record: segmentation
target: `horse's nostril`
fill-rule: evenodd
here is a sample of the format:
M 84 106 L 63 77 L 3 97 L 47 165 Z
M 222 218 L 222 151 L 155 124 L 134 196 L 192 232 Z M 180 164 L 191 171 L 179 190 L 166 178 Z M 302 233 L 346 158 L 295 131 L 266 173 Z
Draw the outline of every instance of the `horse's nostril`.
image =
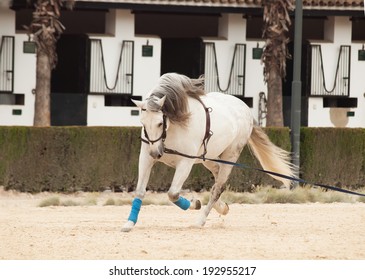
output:
M 151 151 L 150 154 L 151 157 L 155 159 L 160 159 L 162 157 L 163 153 L 164 152 L 156 151 Z

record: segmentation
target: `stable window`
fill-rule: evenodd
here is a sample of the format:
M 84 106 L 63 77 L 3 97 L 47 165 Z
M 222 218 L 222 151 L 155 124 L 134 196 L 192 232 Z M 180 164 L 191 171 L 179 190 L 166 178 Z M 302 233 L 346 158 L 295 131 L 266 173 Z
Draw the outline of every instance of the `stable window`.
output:
M 90 10 L 86 11 L 80 10 L 62 10 L 60 21 L 66 28 L 64 32 L 66 34 L 104 34 L 107 32 L 106 27 L 106 18 L 108 11 L 104 10 Z M 17 32 L 25 32 L 24 26 L 29 26 L 32 20 L 32 13 L 35 11 L 32 9 L 24 9 L 16 11 L 16 28 Z
M 355 18 L 355 17 L 351 19 L 352 25 L 352 41 L 365 41 L 365 18 Z
M 308 40 L 324 40 L 324 30 L 326 18 L 324 17 L 317 17 L 313 18 L 305 17 L 303 20 L 303 29 L 302 33 L 303 39 Z M 263 27 L 263 21 L 262 16 L 248 16 L 247 19 L 247 23 L 246 38 L 254 40 L 262 39 Z M 294 18 L 291 18 L 291 24 L 289 28 L 289 36 L 292 41 L 294 38 Z
M 152 35 L 157 35 L 163 38 L 191 38 L 208 36 L 206 37 L 217 37 L 218 33 L 219 15 L 217 14 L 208 15 L 204 14 L 183 14 L 159 13 L 137 12 L 135 14 L 135 34 Z

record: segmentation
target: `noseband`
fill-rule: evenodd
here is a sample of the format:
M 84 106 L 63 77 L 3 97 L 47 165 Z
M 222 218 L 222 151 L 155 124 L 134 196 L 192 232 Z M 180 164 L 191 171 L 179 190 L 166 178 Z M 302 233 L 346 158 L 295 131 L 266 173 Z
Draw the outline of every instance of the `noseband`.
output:
M 164 142 L 166 138 L 167 123 L 166 122 L 166 116 L 167 115 L 163 114 L 163 129 L 162 133 L 160 137 L 154 140 L 152 140 L 150 139 L 146 130 L 144 126 L 143 128 L 144 132 L 144 135 L 147 140 L 146 140 L 142 138 L 142 142 L 149 144 L 153 144 L 159 141 L 159 140 L 163 140 L 161 141 Z M 146 109 L 141 109 L 144 110 Z

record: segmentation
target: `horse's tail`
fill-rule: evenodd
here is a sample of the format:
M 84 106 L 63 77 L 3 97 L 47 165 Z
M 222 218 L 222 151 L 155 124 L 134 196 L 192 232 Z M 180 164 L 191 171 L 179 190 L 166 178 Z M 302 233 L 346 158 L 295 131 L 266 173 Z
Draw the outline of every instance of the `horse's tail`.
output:
M 260 162 L 263 168 L 263 169 L 288 176 L 294 177 L 293 166 L 290 161 L 290 153 L 280 148 L 273 144 L 263 130 L 259 126 L 254 126 L 248 143 L 255 156 Z M 274 175 L 268 174 L 276 179 L 281 181 L 289 189 L 292 180 L 282 178 Z

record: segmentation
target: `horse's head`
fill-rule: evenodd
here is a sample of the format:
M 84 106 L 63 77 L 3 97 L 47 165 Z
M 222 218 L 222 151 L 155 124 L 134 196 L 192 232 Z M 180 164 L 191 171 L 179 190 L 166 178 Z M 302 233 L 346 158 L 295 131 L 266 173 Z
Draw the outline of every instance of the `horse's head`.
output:
M 154 159 L 158 159 L 162 156 L 164 151 L 164 147 L 163 143 L 166 137 L 166 131 L 168 127 L 168 120 L 163 112 L 162 108 L 164 104 L 166 97 L 159 98 L 155 96 L 153 96 L 144 101 L 132 100 L 136 106 L 141 109 L 141 122 L 143 126 L 144 131 L 144 135 L 145 141 L 149 143 L 150 149 L 149 153 Z

